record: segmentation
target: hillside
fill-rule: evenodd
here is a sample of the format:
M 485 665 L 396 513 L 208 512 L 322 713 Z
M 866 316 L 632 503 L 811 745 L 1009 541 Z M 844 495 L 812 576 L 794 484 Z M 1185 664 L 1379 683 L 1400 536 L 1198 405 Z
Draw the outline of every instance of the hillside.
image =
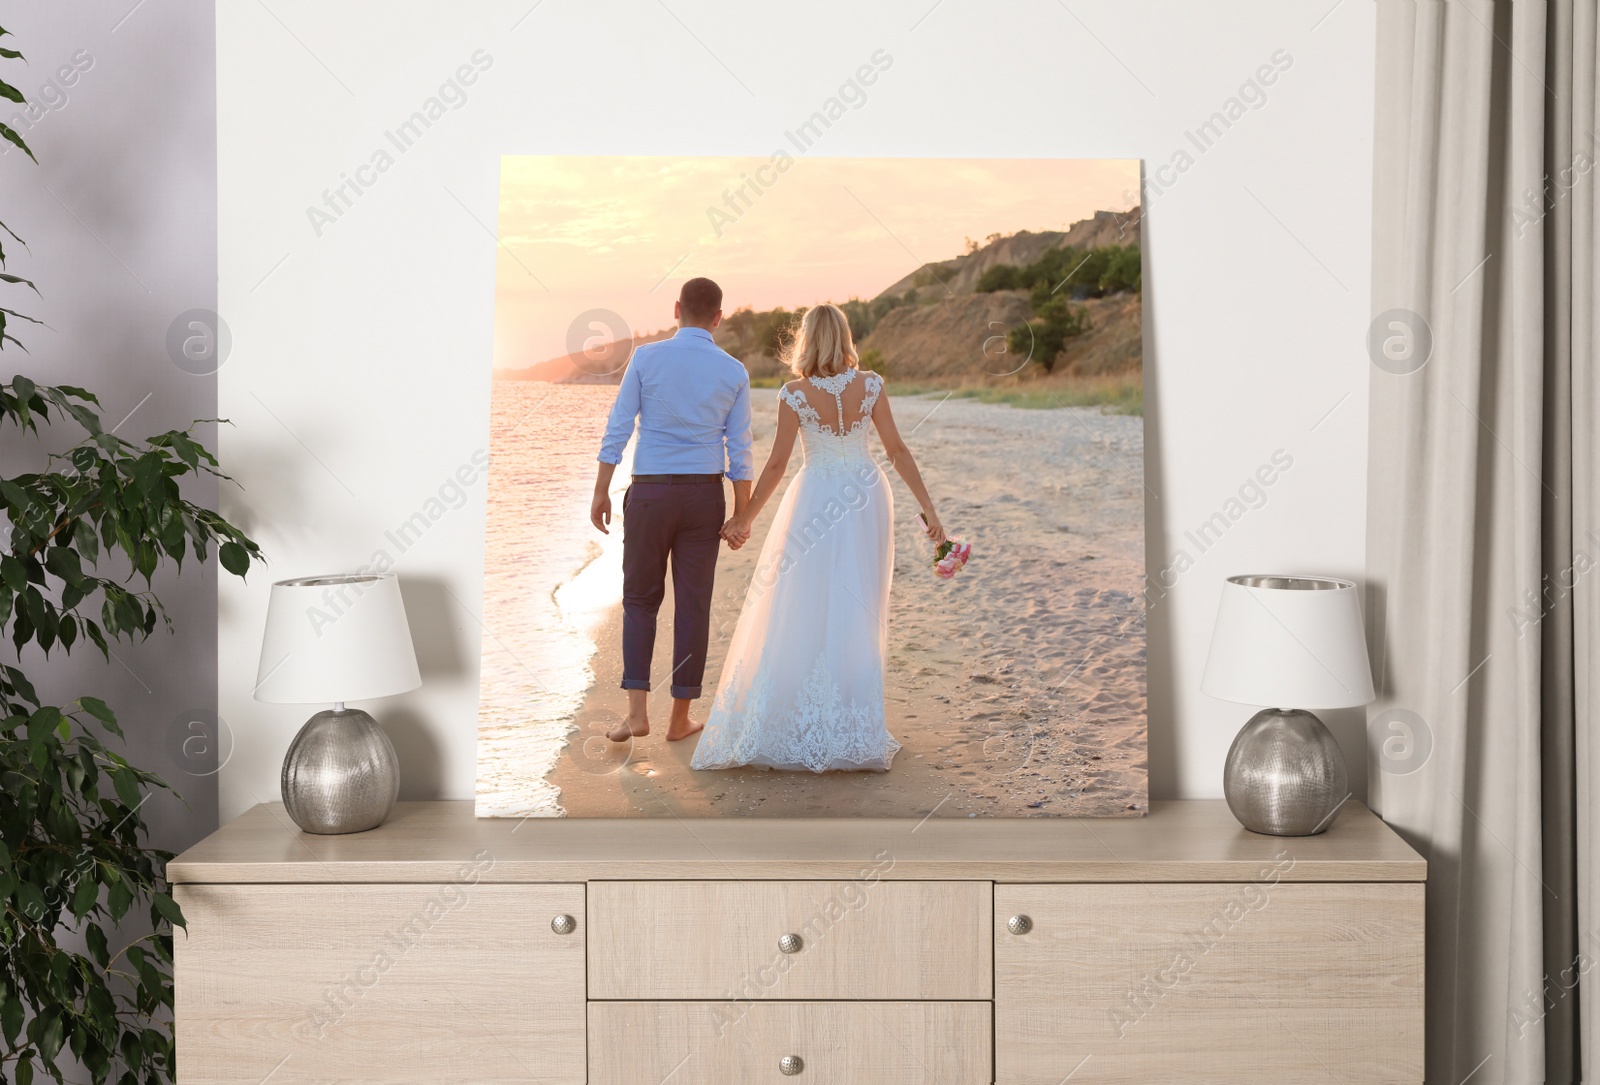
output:
M 1062 232 L 1024 232 L 996 239 L 968 254 L 921 268 L 892 285 L 869 303 L 869 311 L 884 311 L 859 345 L 877 356 L 893 378 L 990 386 L 1024 380 L 1074 380 L 1086 377 L 1124 377 L 1136 380 L 1142 369 L 1142 297 L 1139 278 L 1107 280 L 1097 268 L 1113 266 L 1107 255 L 1132 248 L 1131 267 L 1137 272 L 1140 225 L 1138 209 L 1128 213 L 1100 212 Z M 1003 267 L 1013 269 L 1014 289 L 991 289 L 984 273 Z
M 872 362 L 893 378 L 944 378 L 1007 374 L 1021 365 L 1009 355 L 1005 342 L 1007 330 L 1025 324 L 1031 314 L 1026 296 L 1012 291 L 983 294 L 960 294 L 932 304 L 902 306 L 888 312 L 859 346 L 862 352 L 875 351 L 882 360 Z
M 1101 211 L 1063 231 L 1023 232 L 991 239 L 968 253 L 918 268 L 865 301 L 853 298 L 842 302 L 868 366 L 880 366 L 892 379 L 980 385 L 1012 384 L 1019 380 L 1061 380 L 1113 376 L 1137 382 L 1142 365 L 1139 260 L 1140 214 L 1138 207 L 1126 213 Z M 742 361 L 754 379 L 773 379 L 787 372 L 774 355 L 799 312 L 743 310 L 729 314 L 714 335 L 718 345 Z M 495 370 L 494 378 L 572 383 L 614 383 L 621 380 L 621 364 L 635 346 L 672 336 L 673 328 L 622 341 L 598 356 L 568 355 L 518 370 Z M 1122 278 L 1103 278 L 1098 270 L 1113 255 L 1133 269 Z M 1018 272 L 1000 272 L 980 284 L 987 271 L 1011 267 Z M 1079 254 L 1093 255 L 1100 263 L 1079 262 Z
M 1126 213 L 1099 211 L 1093 217 L 1074 224 L 1066 231 L 1021 232 L 989 242 L 974 252 L 921 267 L 883 290 L 878 296 L 903 295 L 909 290 L 917 289 L 919 296 L 948 293 L 972 293 L 982 273 L 997 265 L 1025 265 L 1038 259 L 1050 249 L 1065 246 L 1084 250 L 1119 245 L 1140 245 L 1140 210 L 1136 208 Z
M 1031 307 L 1024 291 L 1004 291 L 987 294 L 958 295 L 941 303 L 896 308 L 886 315 L 860 347 L 878 352 L 884 372 L 892 378 L 949 382 L 994 383 L 994 379 L 1024 372 L 1034 377 L 1027 353 L 1017 354 L 1007 346 L 1007 333 L 1028 323 Z M 1089 330 L 1069 342 L 1051 376 L 1071 377 L 1113 375 L 1140 371 L 1142 364 L 1141 330 L 1142 304 L 1139 294 L 1125 293 L 1081 301 Z

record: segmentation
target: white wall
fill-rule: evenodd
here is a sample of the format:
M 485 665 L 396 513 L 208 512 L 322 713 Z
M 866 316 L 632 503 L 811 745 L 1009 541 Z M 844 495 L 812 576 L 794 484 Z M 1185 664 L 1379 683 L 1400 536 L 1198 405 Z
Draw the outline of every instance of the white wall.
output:
M 1228 741 L 1249 710 L 1208 700 L 1197 689 L 1222 576 L 1250 570 L 1359 574 L 1363 566 L 1373 6 L 1329 0 L 1089 0 L 1004 6 L 957 0 L 774 6 L 683 0 L 598 5 L 559 0 L 458 3 L 400 0 L 381 7 L 310 0 L 222 6 L 218 14 L 220 305 L 235 342 L 219 383 L 223 459 L 244 485 L 224 506 L 252 528 L 272 559 L 271 578 L 349 569 L 388 549 L 404 581 L 426 679 L 421 691 L 375 705 L 400 747 L 407 798 L 472 796 L 483 489 L 402 555 L 385 538 L 486 442 L 498 157 L 505 153 L 766 154 L 879 47 L 895 59 L 863 107 L 835 126 L 814 153 L 840 156 L 1139 157 L 1146 161 L 1149 567 L 1157 576 L 1183 549 L 1192 560 L 1150 614 L 1151 778 L 1154 797 L 1215 797 Z M 276 795 L 280 756 L 308 710 L 251 701 L 268 578 L 222 587 L 219 638 L 220 703 L 238 744 L 220 782 L 224 817 Z M 478 49 L 494 59 L 459 109 L 448 114 L 319 235 L 306 213 Z M 1266 95 L 1203 154 L 1186 138 L 1281 49 L 1293 62 Z M 1210 517 L 1280 448 L 1294 466 L 1204 553 L 1184 533 Z M 1359 714 L 1333 719 L 1358 779 L 1365 759 Z
M 41 383 L 81 384 L 99 396 L 105 417 L 125 438 L 145 437 L 216 415 L 216 380 L 176 366 L 167 348 L 167 329 L 182 312 L 216 309 L 216 205 L 213 10 L 206 0 L 87 0 L 68 5 L 11 5 L 3 21 L 9 33 L 0 43 L 25 53 L 27 65 L 5 61 L 6 77 L 30 99 L 24 106 L 0 100 L 0 121 L 22 132 L 40 161 L 36 166 L 14 149 L 0 155 L 0 218 L 29 243 L 26 251 L 7 240 L 8 271 L 36 281 L 41 297 L 8 286 L 3 304 L 45 320 L 48 328 L 12 322 L 29 353 L 8 345 L 0 362 L 7 380 L 19 372 Z M 85 642 L 68 658 L 57 649 L 44 665 L 31 650 L 25 661 L 31 673 L 42 674 L 41 692 L 58 703 L 85 694 L 100 696 L 116 710 L 127 739 L 123 751 L 133 763 L 161 775 L 182 794 L 182 802 L 159 792 L 142 809 L 155 845 L 179 851 L 217 827 L 216 746 L 188 728 L 191 720 L 215 727 L 216 568 L 187 563 L 181 575 L 158 574 L 154 586 L 172 618 L 174 634 L 159 630 L 146 642 L 115 647 L 116 661 L 108 663 Z M 0 449 L 6 475 L 42 466 L 44 450 L 65 448 L 77 437 L 64 425 L 37 442 L 8 433 Z M 216 487 L 200 484 L 187 491 L 193 500 L 214 501 Z

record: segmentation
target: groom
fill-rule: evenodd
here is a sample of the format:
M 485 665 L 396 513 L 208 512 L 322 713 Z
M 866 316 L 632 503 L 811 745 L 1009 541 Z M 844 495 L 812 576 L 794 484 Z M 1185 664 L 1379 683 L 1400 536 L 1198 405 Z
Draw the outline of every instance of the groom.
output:
M 657 614 L 665 594 L 665 579 L 670 558 L 675 600 L 673 665 L 670 677 L 672 705 L 666 738 L 674 742 L 698 732 L 704 723 L 690 720 L 690 701 L 701 696 L 708 641 L 714 573 L 726 510 L 722 478 L 731 479 L 737 516 L 749 501 L 752 483 L 749 380 L 744 365 L 714 345 L 712 333 L 722 319 L 722 289 L 708 278 L 687 280 L 673 311 L 680 327 L 671 339 L 636 347 L 624 374 L 602 443 L 590 517 L 597 530 L 609 534 L 612 476 L 637 423 L 639 435 L 634 454 L 632 481 L 623 498 L 623 688 L 629 691 L 628 722 L 607 733 L 611 740 L 622 743 L 649 733 L 647 707 Z

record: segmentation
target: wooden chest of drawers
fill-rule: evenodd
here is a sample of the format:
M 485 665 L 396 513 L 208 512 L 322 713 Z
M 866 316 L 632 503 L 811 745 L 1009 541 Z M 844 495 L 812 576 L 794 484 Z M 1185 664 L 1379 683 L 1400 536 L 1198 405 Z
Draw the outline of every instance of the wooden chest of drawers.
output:
M 470 803 L 401 804 L 383 828 L 344 838 L 300 835 L 277 806 L 259 806 L 175 860 L 168 869 L 189 926 L 176 940 L 178 1058 L 184 1083 L 535 1081 L 565 1085 L 738 1085 L 789 1080 L 870 1085 L 1054 1085 L 1096 1082 L 1421 1082 L 1424 862 L 1364 808 L 1349 805 L 1325 836 L 1293 839 L 1258 837 L 1239 828 L 1220 802 L 1156 803 L 1147 819 L 1120 821 L 942 821 L 497 822 L 473 820 Z

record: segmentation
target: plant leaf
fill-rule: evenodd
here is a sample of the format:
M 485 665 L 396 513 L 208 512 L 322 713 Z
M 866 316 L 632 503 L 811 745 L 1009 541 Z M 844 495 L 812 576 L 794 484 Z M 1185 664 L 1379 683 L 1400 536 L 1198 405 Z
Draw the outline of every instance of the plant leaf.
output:
M 83 877 L 74 891 L 71 907 L 72 912 L 75 917 L 81 918 L 94 906 L 98 899 L 99 891 L 98 883 L 90 877 Z
M 35 922 L 43 918 L 45 907 L 43 893 L 37 885 L 27 880 L 19 884 L 16 893 L 19 909 L 25 917 Z
M 64 1035 L 64 1023 L 61 1015 L 53 1011 L 46 1011 L 38 1042 L 41 1060 L 45 1065 L 52 1065 L 62 1046 Z
M 110 957 L 106 935 L 98 925 L 92 923 L 87 925 L 85 933 L 86 943 L 96 963 L 102 968 L 107 967 Z
M 141 801 L 141 797 L 136 778 L 131 770 L 120 766 L 113 769 L 110 773 L 115 791 L 122 802 L 129 806 L 137 807 Z
M 114 713 L 101 699 L 89 696 L 79 697 L 79 703 L 84 709 L 97 719 L 106 724 L 115 725 L 116 721 Z
M 250 562 L 249 554 L 241 544 L 229 541 L 221 545 L 218 552 L 219 559 L 224 568 L 230 573 L 237 576 L 243 576 L 247 573 Z
M 24 1008 L 22 1002 L 14 996 L 8 996 L 0 1010 L 0 1028 L 3 1032 L 7 1046 L 14 1046 L 21 1029 L 24 1015 Z
M 23 592 L 27 586 L 27 575 L 22 563 L 10 555 L 0 556 L 0 578 L 8 588 L 17 593 Z
M 126 913 L 132 900 L 132 892 L 124 882 L 119 881 L 111 886 L 107 892 L 107 905 L 113 919 L 120 921 Z
M 37 159 L 22 137 L 7 125 L 0 124 L 0 137 L 5 139 L 26 153 L 30 159 L 37 163 Z
M 170 896 L 164 893 L 157 893 L 152 896 L 152 904 L 155 911 L 164 919 L 175 927 L 186 928 L 186 922 L 179 906 Z

